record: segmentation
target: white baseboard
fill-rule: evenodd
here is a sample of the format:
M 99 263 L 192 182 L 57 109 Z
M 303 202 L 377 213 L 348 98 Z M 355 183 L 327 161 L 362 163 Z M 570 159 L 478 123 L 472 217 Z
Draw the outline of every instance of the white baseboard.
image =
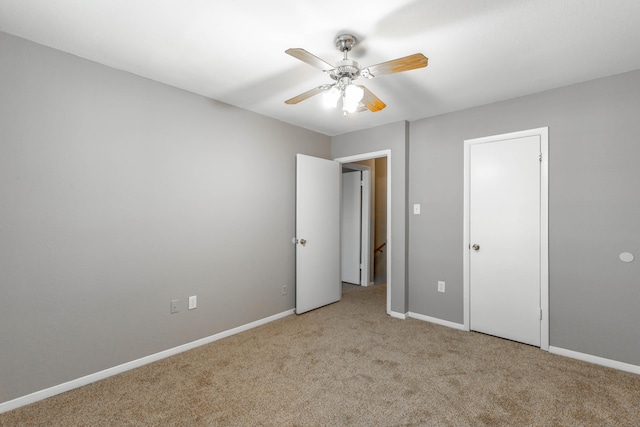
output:
M 392 311 L 390 311 L 389 310 L 388 315 L 394 318 L 402 319 L 403 320 L 407 319 L 407 314 L 405 313 L 400 313 Z
M 56 395 L 121 373 L 183 352 L 236 334 L 271 322 L 290 315 L 294 313 L 294 310 L 289 310 L 284 312 L 262 319 L 204 338 L 182 345 L 104 370 L 42 390 L 8 401 L 0 403 L 0 414 Z
M 420 314 L 411 312 L 409 312 L 408 315 L 409 317 L 429 322 L 459 330 L 466 330 L 463 324 L 456 323 Z
M 552 346 L 549 346 L 549 352 L 551 353 L 600 365 L 640 375 L 640 366 L 630 364 L 587 354 L 574 351 Z

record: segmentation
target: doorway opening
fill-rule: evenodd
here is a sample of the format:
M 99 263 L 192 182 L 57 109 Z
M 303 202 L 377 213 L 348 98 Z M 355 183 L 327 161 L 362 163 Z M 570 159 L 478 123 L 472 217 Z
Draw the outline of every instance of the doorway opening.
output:
M 391 224 L 391 169 L 390 165 L 391 149 L 382 151 L 374 152 L 334 159 L 348 168 L 348 164 L 355 164 L 357 168 L 368 168 L 370 172 L 370 191 L 368 196 L 370 208 L 369 220 L 369 238 L 364 240 L 368 240 L 368 247 L 363 247 L 362 251 L 368 251 L 369 265 L 363 267 L 368 269 L 368 285 L 382 285 L 386 283 L 386 313 L 391 314 L 391 240 L 390 236 Z
M 372 260 L 370 248 L 374 229 L 370 223 L 372 219 L 371 211 L 375 194 L 372 187 L 371 178 L 371 173 L 374 168 L 360 163 L 342 164 L 341 243 L 341 282 L 366 287 L 373 283 L 372 267 L 370 269 L 370 260 Z

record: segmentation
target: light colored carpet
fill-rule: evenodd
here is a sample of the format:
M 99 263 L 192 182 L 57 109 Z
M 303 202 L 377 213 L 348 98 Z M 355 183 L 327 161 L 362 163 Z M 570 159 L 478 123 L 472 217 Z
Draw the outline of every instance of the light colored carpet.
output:
M 291 316 L 216 342 L 1 415 L 0 426 L 424 426 L 537 425 L 640 426 L 640 376 L 557 356 L 529 346 L 476 333 L 464 332 L 412 319 L 400 320 L 385 315 L 385 285 L 366 288 L 344 285 L 342 301 L 299 316 Z

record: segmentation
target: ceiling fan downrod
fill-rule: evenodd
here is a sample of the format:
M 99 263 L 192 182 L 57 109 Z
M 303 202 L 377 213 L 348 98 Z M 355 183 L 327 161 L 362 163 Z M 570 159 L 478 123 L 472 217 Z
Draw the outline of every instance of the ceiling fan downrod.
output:
M 348 59 L 348 53 L 355 45 L 357 41 L 354 35 L 346 34 L 337 36 L 335 43 L 336 47 L 344 54 L 343 60 L 338 61 L 335 68 L 329 71 L 330 77 L 337 81 L 340 81 L 347 77 L 349 78 L 349 84 L 353 80 L 357 79 L 360 75 L 359 64 L 355 61 Z

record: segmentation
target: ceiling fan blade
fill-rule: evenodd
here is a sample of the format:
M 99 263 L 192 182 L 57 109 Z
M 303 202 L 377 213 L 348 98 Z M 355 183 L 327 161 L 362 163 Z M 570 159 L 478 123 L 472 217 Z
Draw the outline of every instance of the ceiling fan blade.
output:
M 366 107 L 366 108 L 372 112 L 380 111 L 386 107 L 386 104 L 364 86 L 358 86 L 364 90 L 364 94 L 361 101 Z
M 395 73 L 402 72 L 425 67 L 428 65 L 428 59 L 421 53 L 415 54 L 393 60 L 367 67 L 361 70 L 360 74 L 364 77 L 369 78 Z
M 290 99 L 285 101 L 286 104 L 296 104 L 307 99 L 311 97 L 327 90 L 332 85 L 323 85 L 318 87 L 317 87 L 296 96 Z
M 326 71 L 331 70 L 335 68 L 334 66 L 301 48 L 290 48 L 284 52 L 300 60 L 321 70 Z

